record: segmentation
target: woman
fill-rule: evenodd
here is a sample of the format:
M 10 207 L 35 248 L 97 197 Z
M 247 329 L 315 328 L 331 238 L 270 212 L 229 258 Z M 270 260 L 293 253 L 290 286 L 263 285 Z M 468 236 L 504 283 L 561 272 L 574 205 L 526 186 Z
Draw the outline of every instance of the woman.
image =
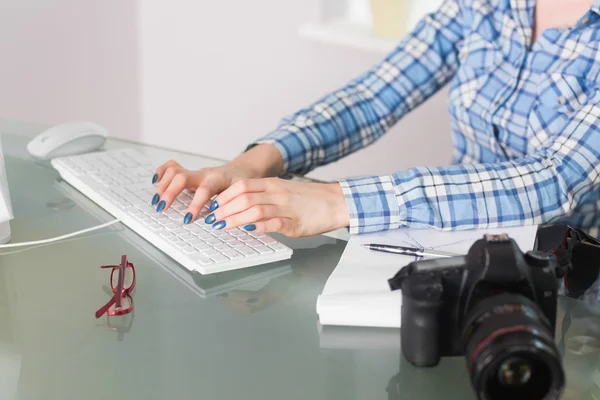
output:
M 202 206 L 215 194 L 206 222 L 218 230 L 239 227 L 260 232 L 279 232 L 292 237 L 313 235 L 348 226 L 351 233 L 370 232 L 407 226 L 458 229 L 540 224 L 569 212 L 581 204 L 597 199 L 598 172 L 600 168 L 600 94 L 598 90 L 600 21 L 600 0 L 446 0 L 438 11 L 425 17 L 392 53 L 366 73 L 307 108 L 283 120 L 276 130 L 252 144 L 247 151 L 222 167 L 190 171 L 171 160 L 156 170 L 157 192 L 151 202 L 164 212 L 184 187 L 196 193 L 184 223 L 195 221 Z M 286 172 L 303 173 L 359 150 L 381 137 L 388 128 L 446 84 L 450 82 L 450 114 L 455 148 L 454 165 L 435 168 L 414 168 L 389 175 L 348 179 L 328 184 L 294 182 L 275 178 Z

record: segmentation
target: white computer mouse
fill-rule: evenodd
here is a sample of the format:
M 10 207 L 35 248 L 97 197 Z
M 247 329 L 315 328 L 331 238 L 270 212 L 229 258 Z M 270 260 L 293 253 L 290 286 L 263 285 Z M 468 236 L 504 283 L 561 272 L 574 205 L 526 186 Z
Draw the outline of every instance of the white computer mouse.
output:
M 46 160 L 58 157 L 90 152 L 98 149 L 104 144 L 108 135 L 108 131 L 103 127 L 92 122 L 70 122 L 55 126 L 46 130 L 39 134 L 28 143 L 27 148 L 28 152 L 34 157 L 39 159 Z

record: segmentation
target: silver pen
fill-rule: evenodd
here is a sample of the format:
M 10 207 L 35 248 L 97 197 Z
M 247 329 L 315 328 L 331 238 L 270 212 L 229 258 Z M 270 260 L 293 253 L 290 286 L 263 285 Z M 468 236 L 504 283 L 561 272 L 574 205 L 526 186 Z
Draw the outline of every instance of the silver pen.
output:
M 362 244 L 362 246 L 367 248 L 370 250 L 391 253 L 403 255 L 425 257 L 429 256 L 436 257 L 448 257 L 461 256 L 461 254 L 454 253 L 441 251 L 430 249 L 422 249 L 414 247 L 398 246 L 382 244 Z

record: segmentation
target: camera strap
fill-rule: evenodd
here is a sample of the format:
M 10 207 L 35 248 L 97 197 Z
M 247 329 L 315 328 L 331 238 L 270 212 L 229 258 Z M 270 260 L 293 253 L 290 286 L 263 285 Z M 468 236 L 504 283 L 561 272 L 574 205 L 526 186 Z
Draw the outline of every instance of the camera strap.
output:
M 581 230 L 567 226 L 565 236 L 563 242 L 551 252 L 555 257 L 564 273 L 564 284 L 566 291 L 565 295 L 574 298 L 580 298 L 598 279 L 600 275 L 600 241 Z

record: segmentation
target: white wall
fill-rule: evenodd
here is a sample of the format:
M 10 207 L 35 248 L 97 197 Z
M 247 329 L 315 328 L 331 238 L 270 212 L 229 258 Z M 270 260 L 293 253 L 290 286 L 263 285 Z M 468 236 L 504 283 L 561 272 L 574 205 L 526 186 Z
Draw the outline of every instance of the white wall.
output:
M 138 103 L 138 72 L 136 16 L 136 0 L 0 0 L 0 117 L 54 124 L 73 119 L 91 119 L 106 125 L 115 136 L 136 138 L 139 132 Z
M 274 128 L 280 117 L 310 103 L 328 91 L 341 85 L 379 60 L 383 55 L 312 42 L 299 37 L 297 31 L 301 24 L 317 17 L 319 0 L 214 2 L 187 0 L 99 1 L 89 0 L 0 0 L 0 116 L 55 124 L 66 120 L 91 119 L 107 126 L 114 136 L 228 159 L 240 152 L 248 142 Z M 315 171 L 312 176 L 326 178 L 389 172 L 414 165 L 430 165 L 449 162 L 450 140 L 444 91 L 402 121 L 375 145 L 342 161 Z

